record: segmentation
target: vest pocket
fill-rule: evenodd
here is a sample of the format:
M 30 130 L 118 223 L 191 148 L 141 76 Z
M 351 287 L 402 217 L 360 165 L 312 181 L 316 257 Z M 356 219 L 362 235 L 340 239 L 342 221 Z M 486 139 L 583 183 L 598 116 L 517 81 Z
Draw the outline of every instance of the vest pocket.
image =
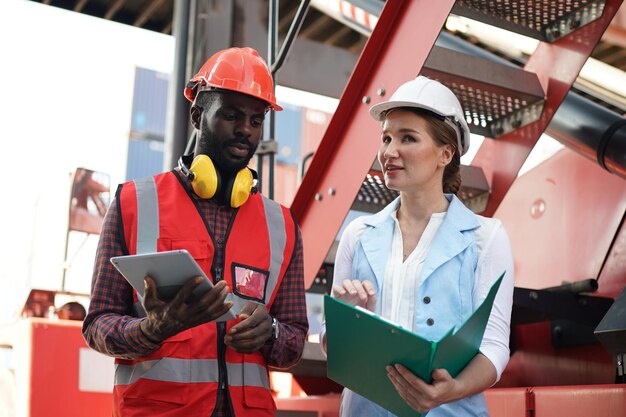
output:
M 138 399 L 162 402 L 182 405 L 187 403 L 191 379 L 190 343 L 191 331 L 190 328 L 164 341 L 160 349 L 145 357 L 143 361 L 134 363 L 132 371 L 133 376 L 123 395 L 125 401 L 129 399 L 128 405 L 134 403 L 131 399 Z
M 211 263 L 214 253 L 212 245 L 206 240 L 182 240 L 176 239 L 160 238 L 158 241 L 158 251 L 179 250 L 186 250 L 198 264 L 203 271 L 209 276 Z
M 149 404 L 154 404 L 157 408 L 162 406 L 157 404 L 168 404 L 171 406 L 182 407 L 188 403 L 188 393 L 190 388 L 189 384 L 175 383 L 139 379 L 136 383 L 129 387 L 123 395 L 123 401 L 127 407 L 136 407 L 144 409 L 150 409 Z
M 179 342 L 187 340 L 191 338 L 192 336 L 192 331 L 191 329 L 187 329 L 172 336 L 164 341 L 164 343 L 173 342 Z
M 264 388 L 260 387 L 244 386 L 243 389 L 244 403 L 246 407 L 263 409 L 270 410 L 276 410 L 276 406 L 273 398 L 270 391 Z
M 232 275 L 234 283 L 233 288 L 233 293 L 243 299 L 251 300 L 256 302 L 265 304 L 269 301 L 269 297 L 267 297 L 267 287 L 269 275 L 269 271 L 262 270 L 258 268 L 251 267 L 233 262 L 231 266 L 232 270 Z
M 270 390 L 270 384 L 268 371 L 266 366 L 259 363 L 251 359 L 256 355 L 261 355 L 257 354 L 247 355 L 242 355 L 243 372 L 242 377 L 243 387 L 243 398 L 245 407 L 269 410 L 276 410 L 276 406 Z

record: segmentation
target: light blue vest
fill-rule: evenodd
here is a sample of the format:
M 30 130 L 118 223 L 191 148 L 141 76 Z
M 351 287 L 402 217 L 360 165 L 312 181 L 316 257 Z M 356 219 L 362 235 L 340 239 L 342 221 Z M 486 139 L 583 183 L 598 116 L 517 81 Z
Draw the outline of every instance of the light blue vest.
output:
M 474 239 L 474 230 L 480 226 L 475 215 L 461 203 L 455 195 L 445 195 L 451 203 L 433 242 L 424 264 L 420 278 L 417 297 L 414 331 L 427 339 L 438 340 L 450 329 L 463 323 L 475 309 L 472 298 L 475 272 L 478 257 Z M 382 300 L 382 289 L 387 260 L 391 249 L 394 227 L 394 221 L 390 214 L 397 210 L 400 202 L 398 198 L 381 211 L 365 220 L 366 228 L 356 244 L 352 267 L 353 277 L 362 280 L 371 280 L 377 288 L 377 299 Z M 489 415 L 483 393 L 453 403 L 445 404 L 430 411 L 427 417 L 456 416 L 476 416 L 484 417 Z M 394 415 L 372 402 L 345 388 L 342 396 L 341 417 L 381 416 L 390 417 Z M 380 300 L 376 308 L 376 313 L 381 314 Z

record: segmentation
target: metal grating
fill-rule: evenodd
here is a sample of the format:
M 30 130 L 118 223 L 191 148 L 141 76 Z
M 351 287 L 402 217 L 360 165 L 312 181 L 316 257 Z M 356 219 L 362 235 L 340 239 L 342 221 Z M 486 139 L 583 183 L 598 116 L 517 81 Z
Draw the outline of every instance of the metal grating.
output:
M 373 213 L 377 212 L 381 210 L 395 199 L 399 194 L 397 191 L 388 189 L 385 185 L 383 175 L 380 169 L 378 162 L 375 162 L 370 171 L 365 177 L 353 204 L 351 210 L 363 211 Z M 482 168 L 472 166 L 460 165 L 462 181 L 461 189 L 459 189 L 458 196 L 470 210 L 478 214 L 485 210 L 488 200 L 490 192 L 489 187 Z
M 464 110 L 469 127 L 473 133 L 496 138 L 538 120 L 541 116 L 546 97 L 536 74 L 511 66 L 500 65 L 479 57 L 471 56 L 447 49 L 435 46 L 432 50 L 420 74 L 437 80 L 449 87 L 459 99 Z
M 504 95 L 500 92 L 487 87 L 474 86 L 460 82 L 449 82 L 441 81 L 452 90 L 459 99 L 465 112 L 466 120 L 472 132 L 495 138 L 515 130 L 523 126 L 538 120 L 541 116 L 543 108 L 544 100 L 536 101 L 532 103 L 525 99 L 508 94 Z
M 599 18 L 603 13 L 605 5 L 605 0 L 471 0 L 458 0 L 453 8 L 453 13 L 547 42 L 553 42 L 573 32 L 583 26 Z
M 609 110 L 621 114 L 626 114 L 626 98 L 614 92 L 606 90 L 592 83 L 586 83 L 579 77 L 570 91 Z M 612 66 L 622 71 L 626 71 L 626 49 L 613 45 L 608 42 L 602 41 L 597 46 L 592 55 L 593 58 Z M 519 67 L 523 67 L 526 63 L 527 57 L 522 57 L 515 55 L 510 55 L 505 51 L 488 44 L 484 41 L 473 36 L 469 36 L 459 33 L 454 33 L 454 35 L 490 53 Z
M 373 213 L 379 211 L 393 201 L 399 194 L 397 191 L 388 189 L 385 185 L 382 172 L 372 170 L 366 176 L 359 191 L 352 207 L 353 210 L 369 212 Z

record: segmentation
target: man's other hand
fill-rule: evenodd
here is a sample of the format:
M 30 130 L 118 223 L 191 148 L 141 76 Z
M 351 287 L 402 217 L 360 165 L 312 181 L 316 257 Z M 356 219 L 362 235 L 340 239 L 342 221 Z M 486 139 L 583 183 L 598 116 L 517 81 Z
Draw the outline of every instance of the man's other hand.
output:
M 247 354 L 255 352 L 262 348 L 265 343 L 272 337 L 271 317 L 268 313 L 265 305 L 248 302 L 244 305 L 239 314 L 240 322 L 230 329 L 224 339 L 226 344 L 238 352 Z

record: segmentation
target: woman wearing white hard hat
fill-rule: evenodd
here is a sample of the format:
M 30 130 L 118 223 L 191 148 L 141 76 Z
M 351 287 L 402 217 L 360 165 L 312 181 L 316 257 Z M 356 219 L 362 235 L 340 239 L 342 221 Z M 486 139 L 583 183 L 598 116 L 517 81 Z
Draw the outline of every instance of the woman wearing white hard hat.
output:
M 440 340 L 450 329 L 460 327 L 481 303 L 501 273 L 507 271 L 497 293 L 478 353 L 454 379 L 445 369 L 434 369 L 430 385 L 400 365 L 387 366 L 387 374 L 399 395 L 410 407 L 431 417 L 448 416 L 489 416 L 482 392 L 498 381 L 509 359 L 509 339 L 514 267 L 508 237 L 499 220 L 475 215 L 455 196 L 460 186 L 460 158 L 469 148 L 470 133 L 461 107 L 453 92 L 437 81 L 420 76 L 399 87 L 389 100 L 371 107 L 370 115 L 382 123 L 381 142 L 378 155 L 387 188 L 398 190 L 401 196 L 377 214 L 356 219 L 347 227 L 340 240 L 335 265 L 333 296 L 345 302 L 366 308 L 429 340 Z M 341 416 L 391 416 L 390 412 L 346 388 L 342 397 Z

